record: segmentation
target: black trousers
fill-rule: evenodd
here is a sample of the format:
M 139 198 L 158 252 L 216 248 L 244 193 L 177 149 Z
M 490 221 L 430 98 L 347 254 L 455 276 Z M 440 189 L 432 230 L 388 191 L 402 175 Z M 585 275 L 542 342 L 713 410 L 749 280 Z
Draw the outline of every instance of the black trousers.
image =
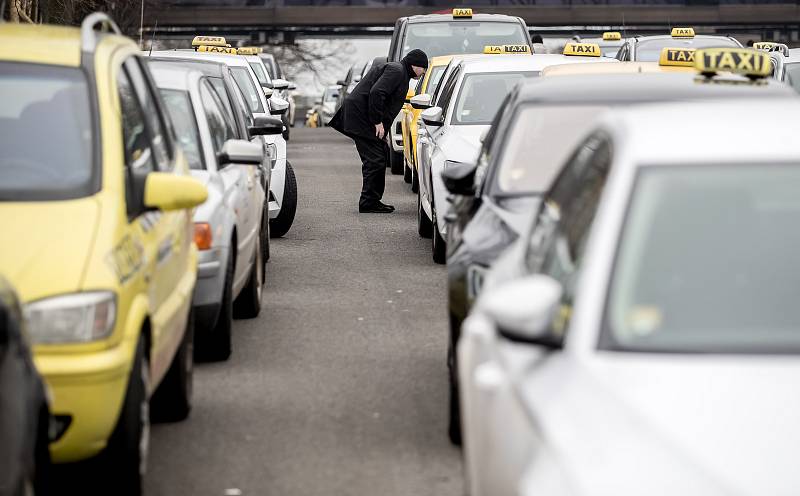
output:
M 376 137 L 358 137 L 353 137 L 357 150 L 362 161 L 362 174 L 363 178 L 362 187 L 359 203 L 359 207 L 367 207 L 375 205 L 382 198 L 385 188 L 385 177 L 389 154 L 388 144 L 383 140 L 381 140 Z

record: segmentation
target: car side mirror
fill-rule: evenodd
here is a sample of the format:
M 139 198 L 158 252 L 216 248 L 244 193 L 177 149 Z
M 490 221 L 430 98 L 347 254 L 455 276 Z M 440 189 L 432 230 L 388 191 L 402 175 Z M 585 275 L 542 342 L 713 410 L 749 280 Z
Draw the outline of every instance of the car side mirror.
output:
M 278 78 L 279 79 L 273 79 L 272 82 L 273 88 L 276 90 L 285 90 L 289 88 L 289 83 L 287 80 Z
M 444 124 L 443 117 L 443 111 L 441 107 L 430 107 L 422 112 L 420 116 L 425 124 L 430 126 L 439 127 Z
M 337 83 L 336 84 L 340 86 L 346 86 L 347 84 L 345 80 L 339 80 L 335 82 Z
M 431 108 L 431 95 L 427 94 L 414 95 L 410 100 L 410 103 L 413 108 L 419 110 L 423 110 Z
M 274 90 L 270 85 L 266 84 L 262 84 L 261 86 L 266 98 L 270 98 L 273 94 Z
M 144 207 L 168 211 L 192 208 L 205 202 L 208 195 L 206 187 L 199 181 L 190 176 L 185 176 L 162 172 L 150 172 L 146 176 L 144 188 Z
M 406 94 L 405 99 L 405 103 L 410 103 L 410 100 L 414 97 L 415 93 L 415 90 L 410 88 L 409 88 Z
M 279 118 L 260 116 L 254 119 L 253 123 L 248 129 L 250 136 L 276 135 L 283 133 L 283 122 Z
M 295 83 L 291 82 L 289 82 L 288 90 L 295 90 L 297 87 Z
M 220 168 L 230 164 L 255 165 L 260 165 L 264 157 L 264 148 L 258 144 L 243 140 L 231 139 L 224 143 L 222 149 L 217 155 L 218 164 Z
M 289 106 L 289 102 L 285 99 L 273 96 L 270 100 L 270 113 L 273 115 L 282 115 L 288 110 Z
M 563 344 L 563 334 L 554 330 L 554 325 L 560 317 L 561 301 L 563 290 L 561 284 L 551 277 L 539 273 L 521 278 L 493 288 L 486 289 L 475 306 L 492 320 L 500 334 L 512 340 L 525 342 L 551 348 L 561 348 Z
M 474 164 L 457 162 L 446 160 L 444 170 L 440 173 L 446 188 L 452 195 L 471 196 L 475 194 L 475 173 L 478 167 Z
M 361 78 L 361 76 L 359 75 L 357 75 L 353 77 L 352 81 L 353 83 L 357 83 L 360 82 Z

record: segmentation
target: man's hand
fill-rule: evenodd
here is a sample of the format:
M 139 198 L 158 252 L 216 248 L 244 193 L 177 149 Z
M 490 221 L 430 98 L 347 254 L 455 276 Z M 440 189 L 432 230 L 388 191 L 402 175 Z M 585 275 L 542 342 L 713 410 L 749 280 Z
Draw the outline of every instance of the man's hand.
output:
M 384 128 L 382 123 L 380 123 L 375 125 L 375 133 L 377 138 L 382 139 L 384 139 L 383 138 L 385 134 Z

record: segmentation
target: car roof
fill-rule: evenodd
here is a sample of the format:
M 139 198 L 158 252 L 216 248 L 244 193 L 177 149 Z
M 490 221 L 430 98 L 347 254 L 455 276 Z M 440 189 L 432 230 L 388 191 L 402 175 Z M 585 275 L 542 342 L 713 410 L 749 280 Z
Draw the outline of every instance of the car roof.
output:
M 695 39 L 717 39 L 721 38 L 723 39 L 736 40 L 730 36 L 724 35 L 712 35 L 698 34 L 692 37 L 687 37 L 683 38 L 677 37 L 672 37 L 669 33 L 664 35 L 638 35 L 633 37 L 627 38 L 637 42 L 649 40 L 666 39 L 672 39 L 681 40 L 685 41 Z
M 550 65 L 568 63 L 572 62 L 580 64 L 576 59 L 580 59 L 586 62 L 600 62 L 600 58 L 580 57 L 568 56 L 556 54 L 538 54 L 534 55 L 482 55 L 465 59 L 460 63 L 464 68 L 465 73 L 486 72 L 500 72 L 518 70 L 541 70 Z M 618 63 L 615 59 L 606 59 L 605 62 L 611 62 Z
M 231 54 L 225 54 L 202 52 L 191 50 L 178 49 L 180 50 L 163 50 L 151 52 L 155 57 L 171 57 L 198 60 L 205 60 L 223 63 L 230 66 L 245 66 L 249 67 L 249 62 L 243 56 Z
M 164 89 L 172 89 L 188 91 L 192 83 L 204 75 L 202 72 L 194 69 L 187 70 L 187 68 L 178 63 L 174 64 L 158 64 L 151 66 L 151 71 L 157 87 Z
M 766 162 L 800 162 L 800 149 L 796 145 L 795 140 L 800 128 L 793 116 L 800 113 L 800 99 L 794 98 L 767 99 L 742 99 L 735 102 L 725 101 L 696 102 L 691 105 L 676 103 L 649 104 L 614 110 L 602 118 L 600 125 L 608 130 L 615 138 L 615 146 L 622 146 L 618 152 L 632 158 L 626 162 L 637 168 L 658 165 L 677 165 L 743 163 L 762 164 Z M 771 122 L 769 146 L 764 146 L 753 140 L 752 127 L 738 124 L 743 118 L 756 122 Z M 676 142 L 676 137 L 687 137 Z
M 72 27 L 18 23 L 0 22 L 0 60 L 24 62 L 77 67 L 81 65 L 81 40 L 80 29 Z M 125 37 L 109 34 L 94 33 L 99 37 L 98 48 L 103 44 L 108 43 L 126 44 L 133 45 L 132 41 Z
M 484 22 L 488 21 L 499 22 L 520 22 L 518 17 L 501 14 L 473 13 L 472 18 L 455 18 L 455 20 L 450 12 L 446 14 L 429 14 L 409 16 L 405 18 L 409 23 L 417 23 L 436 22 L 451 21 L 467 23 L 471 21 L 479 21 Z
M 569 75 L 613 74 L 639 73 L 682 72 L 688 72 L 697 73 L 693 67 L 679 66 L 661 66 L 656 62 L 646 62 L 625 61 L 612 64 L 588 64 L 584 63 L 572 64 L 574 63 L 555 65 L 545 68 L 542 75 L 547 77 Z
M 624 104 L 643 103 L 667 100 L 677 100 L 732 97 L 740 98 L 770 96 L 791 96 L 795 94 L 789 86 L 769 78 L 752 83 L 746 78 L 727 74 L 708 79 L 691 73 L 672 72 L 664 73 L 569 75 L 554 77 L 537 78 L 521 83 L 517 101 L 563 103 L 615 103 Z
M 204 60 L 192 58 L 181 59 L 177 58 L 167 57 L 151 56 L 149 59 L 151 63 L 164 64 L 170 64 L 184 66 L 184 68 L 190 68 L 201 72 L 206 75 L 210 76 L 223 77 L 223 69 L 226 67 L 224 63 L 208 60 Z
M 430 59 L 429 66 L 446 66 L 452 60 L 453 56 L 451 55 L 444 55 L 440 56 L 437 56 Z

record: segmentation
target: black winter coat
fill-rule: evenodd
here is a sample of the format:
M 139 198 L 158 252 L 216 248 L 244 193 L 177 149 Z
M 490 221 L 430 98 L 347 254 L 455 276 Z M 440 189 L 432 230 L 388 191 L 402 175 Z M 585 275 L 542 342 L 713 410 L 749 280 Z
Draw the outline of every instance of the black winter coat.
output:
M 350 137 L 375 137 L 375 125 L 382 123 L 387 134 L 394 119 L 401 109 L 407 93 L 409 81 L 414 74 L 410 66 L 405 61 L 399 62 L 388 62 L 374 65 L 345 100 L 328 125 L 338 131 Z

